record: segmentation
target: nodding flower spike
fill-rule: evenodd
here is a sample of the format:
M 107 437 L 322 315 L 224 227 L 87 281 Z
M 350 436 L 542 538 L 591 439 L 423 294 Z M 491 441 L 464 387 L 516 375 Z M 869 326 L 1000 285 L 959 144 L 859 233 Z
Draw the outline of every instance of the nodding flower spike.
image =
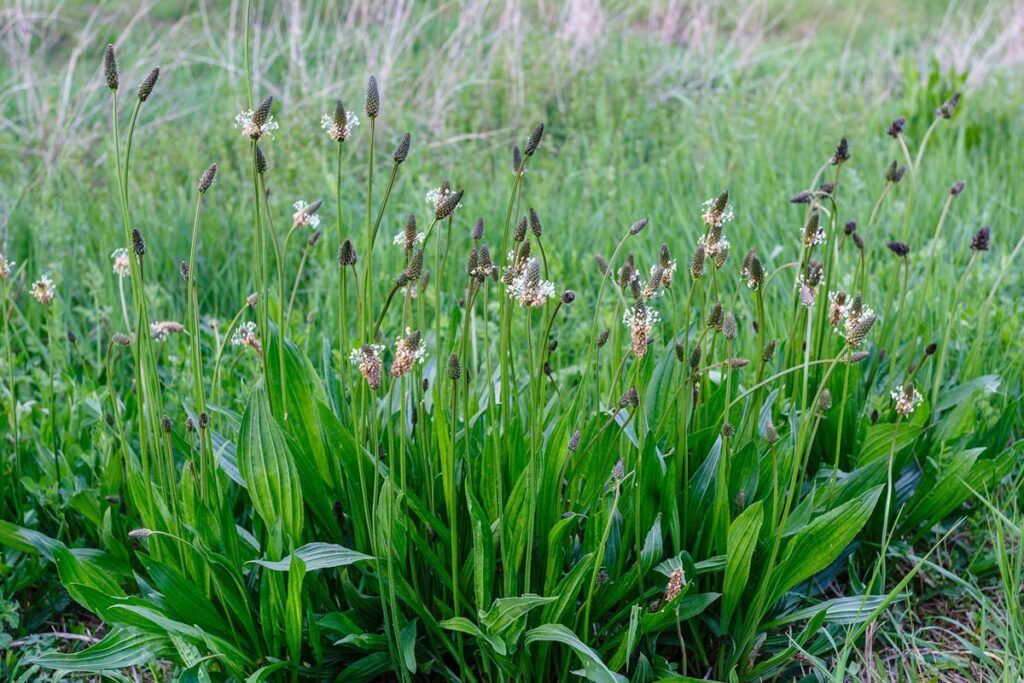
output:
M 846 137 L 843 137 L 838 144 L 835 152 L 832 158 L 832 165 L 840 165 L 850 159 L 849 143 Z
M 632 224 L 629 231 L 629 235 L 637 235 L 646 228 L 649 222 L 649 218 L 646 217 L 639 220 Z

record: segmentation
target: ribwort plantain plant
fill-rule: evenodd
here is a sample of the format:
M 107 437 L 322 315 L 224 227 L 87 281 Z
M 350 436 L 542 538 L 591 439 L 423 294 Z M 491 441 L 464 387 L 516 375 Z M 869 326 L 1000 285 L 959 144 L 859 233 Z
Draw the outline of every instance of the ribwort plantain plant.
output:
M 557 250 L 567 231 L 528 183 L 559 150 L 559 122 L 537 123 L 515 143 L 502 206 L 486 207 L 473 186 L 443 181 L 416 205 L 398 207 L 402 228 L 391 238 L 389 223 L 418 156 L 409 132 L 396 139 L 383 193 L 374 194 L 377 149 L 391 125 L 387 83 L 368 77 L 361 115 L 346 109 L 339 92 L 320 122 L 326 186 L 293 188 L 300 199 L 284 214 L 270 193 L 293 187 L 277 165 L 296 138 L 274 118 L 288 112 L 272 96 L 254 99 L 248 1 L 244 55 L 246 109 L 237 116 L 236 149 L 199 174 L 178 291 L 184 303 L 162 317 L 145 286 L 168 241 L 133 208 L 132 141 L 144 105 L 161 96 L 154 68 L 139 86 L 125 136 L 120 130 L 121 77 L 112 45 L 102 53 L 102 78 L 111 91 L 111 184 L 124 231 L 112 256 L 120 309 L 98 376 L 106 419 L 95 421 L 104 500 L 74 502 L 99 529 L 86 536 L 72 515 L 43 517 L 13 491 L 29 470 L 52 470 L 53 498 L 78 475 L 58 425 L 57 385 L 75 364 L 60 343 L 66 311 L 46 275 L 30 291 L 45 308 L 46 342 L 19 345 L 46 358 L 50 432 L 33 425 L 31 441 L 21 432 L 8 307 L 14 307 L 15 266 L 0 253 L 0 286 L 14 485 L 4 484 L 0 543 L 51 562 L 70 599 L 109 626 L 101 642 L 75 653 L 49 652 L 31 660 L 44 669 L 97 674 L 167 662 L 186 680 L 566 680 L 577 673 L 592 681 L 793 678 L 806 658 L 846 663 L 850 647 L 906 588 L 914 571 L 894 582 L 886 557 L 890 542 L 917 538 L 967 499 L 1008 472 L 1015 450 L 987 454 L 963 447 L 963 392 L 945 377 L 948 360 L 965 350 L 954 324 L 976 265 L 994 243 L 989 227 L 974 233 L 946 323 L 919 337 L 918 296 L 928 297 L 939 237 L 962 183 L 944 197 L 932 237 L 910 233 L 928 198 L 916 194 L 927 142 L 958 109 L 959 95 L 942 104 L 912 155 L 911 124 L 898 118 L 887 129 L 903 160 L 875 178 L 880 192 L 866 221 L 854 222 L 843 170 L 857 161 L 845 136 L 792 201 L 790 239 L 777 249 L 737 243 L 747 189 L 738 183 L 681 215 L 622 220 L 588 276 Z M 217 274 L 203 220 L 232 172 L 251 184 L 248 280 L 227 326 L 211 320 L 204 289 Z M 902 193 L 905 212 L 898 234 L 882 234 L 885 201 Z M 319 243 L 328 245 L 332 274 L 312 268 Z M 324 278 L 323 299 L 311 298 L 304 282 Z

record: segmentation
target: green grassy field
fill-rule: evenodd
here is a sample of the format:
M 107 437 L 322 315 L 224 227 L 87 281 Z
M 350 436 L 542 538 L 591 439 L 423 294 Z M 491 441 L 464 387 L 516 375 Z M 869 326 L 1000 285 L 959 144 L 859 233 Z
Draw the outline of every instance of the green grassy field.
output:
M 305 680 L 1018 680 L 1024 673 L 1020 470 L 1024 192 L 1016 150 L 1024 146 L 1024 13 L 1012 3 L 878 3 L 506 2 L 251 5 L 166 3 L 138 10 L 93 3 L 11 3 L 0 15 L 0 274 L 4 425 L 0 459 L 0 679 Z M 233 119 L 270 96 L 276 130 L 244 136 Z M 328 137 L 338 98 L 360 121 L 341 144 Z M 445 179 L 464 194 L 458 207 L 424 198 Z M 160 77 L 142 104 L 135 88 L 158 63 Z M 358 258 L 339 267 L 339 245 L 348 238 Z M 296 212 L 295 201 L 323 201 L 315 212 Z M 391 156 L 408 130 L 409 158 Z M 215 162 L 216 181 L 201 187 L 200 174 Z M 117 57 L 116 78 L 103 53 L 111 42 Z

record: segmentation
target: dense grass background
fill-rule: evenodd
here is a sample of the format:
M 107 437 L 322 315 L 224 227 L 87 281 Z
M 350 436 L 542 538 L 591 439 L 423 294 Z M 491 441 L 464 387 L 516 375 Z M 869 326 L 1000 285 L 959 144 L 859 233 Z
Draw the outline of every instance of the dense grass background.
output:
M 1020 437 L 1022 364 L 1019 250 L 1024 193 L 1016 150 L 1024 147 L 1021 9 L 1009 3 L 759 2 L 742 9 L 711 3 L 576 2 L 350 3 L 342 7 L 258 4 L 255 92 L 275 95 L 281 129 L 267 149 L 272 169 L 270 205 L 283 217 L 294 200 L 332 197 L 334 168 L 318 119 L 338 96 L 358 111 L 367 74 L 375 73 L 382 84 L 383 112 L 377 138 L 386 149 L 408 129 L 414 145 L 381 230 L 386 237 L 400 230 L 406 211 L 425 209 L 424 194 L 445 176 L 467 190 L 463 216 L 482 216 L 491 231 L 500 229 L 508 194 L 509 149 L 536 120 L 547 122 L 543 161 L 526 176 L 529 200 L 543 215 L 555 283 L 578 291 L 581 308 L 593 302 L 600 280 L 592 254 L 611 251 L 625 227 L 639 216 L 652 217 L 645 241 L 632 245 L 640 263 L 652 263 L 663 240 L 683 263 L 700 233 L 699 203 L 728 187 L 737 215 L 728 229 L 736 260 L 754 245 L 772 272 L 794 256 L 804 213 L 786 200 L 804 187 L 843 135 L 849 137 L 853 158 L 843 173 L 843 219 L 866 223 L 890 161 L 902 157 L 885 130 L 898 115 L 908 117 L 907 138 L 919 142 L 937 107 L 953 90 L 964 90 L 960 112 L 931 139 L 909 226 L 912 253 L 924 252 L 951 183 L 968 182 L 947 219 L 928 299 L 914 299 L 904 337 L 906 359 L 940 337 L 951 315 L 950 295 L 968 259 L 970 235 L 983 223 L 993 226 L 993 247 L 973 273 L 953 324 L 947 375 L 956 383 L 995 373 L 994 390 L 977 394 L 962 418 L 980 440 Z M 212 161 L 221 166 L 204 223 L 197 270 L 208 274 L 199 292 L 203 316 L 229 320 L 251 288 L 247 160 L 232 119 L 244 102 L 239 4 L 161 3 L 132 12 L 119 6 L 14 2 L 0 10 L 0 190 L 0 245 L 24 272 L 25 285 L 45 269 L 58 282 L 66 325 L 77 335 L 81 352 L 101 363 L 104 343 L 118 327 L 117 287 L 108 256 L 123 240 L 108 168 L 108 95 L 96 73 L 100 50 L 108 41 L 118 44 L 124 83 L 136 83 L 154 63 L 163 65 L 159 88 L 137 133 L 132 171 L 134 216 L 147 239 L 150 314 L 157 319 L 185 318 L 177 265 L 188 253 L 194 179 Z M 971 518 L 937 556 L 915 594 L 878 625 L 864 660 L 878 672 L 975 676 L 1001 668 L 985 655 L 987 636 L 1005 647 L 1023 628 L 1013 587 L 1020 585 L 1018 490 L 1011 476 L 1002 487 L 970 502 Z M 334 244 L 324 239 L 313 251 L 298 303 L 308 322 L 292 330 L 295 340 L 317 353 L 316 315 L 326 315 L 335 286 Z M 886 242 L 902 236 L 905 184 L 886 203 L 872 232 L 863 234 L 876 279 L 869 288 L 880 303 L 894 283 Z M 364 202 L 365 145 L 352 145 L 341 210 L 347 225 L 358 220 Z M 61 416 L 71 430 L 84 429 L 100 415 L 71 384 L 61 388 Z M 23 601 L 33 570 L 0 564 L 0 608 Z M 38 607 L 8 629 L 14 637 L 42 629 L 60 608 Z M 912 563 L 938 536 L 927 534 L 894 543 L 895 562 Z M 561 331 L 568 373 L 590 330 L 585 321 Z M 42 310 L 23 306 L 26 349 L 44 344 L 29 331 L 41 329 Z M 186 358 L 167 353 L 160 359 L 169 386 L 179 382 Z M 244 360 L 228 368 L 240 404 L 249 371 Z M 41 373 L 39 357 L 26 352 L 18 371 L 27 379 Z M 924 291 L 924 267 L 913 268 L 910 296 Z M 401 268 L 398 250 L 379 258 L 385 273 Z M 788 307 L 788 292 L 777 290 L 768 309 Z M 867 401 L 884 411 L 889 397 L 878 393 Z M 39 492 L 47 506 L 75 506 Z M 322 216 L 330 226 L 336 208 L 328 202 Z

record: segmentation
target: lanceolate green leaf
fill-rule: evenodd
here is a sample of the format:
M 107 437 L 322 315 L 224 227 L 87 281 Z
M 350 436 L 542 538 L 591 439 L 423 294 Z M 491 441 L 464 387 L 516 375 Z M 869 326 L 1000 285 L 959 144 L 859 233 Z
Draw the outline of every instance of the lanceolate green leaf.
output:
M 527 632 L 526 641 L 527 645 L 538 641 L 563 643 L 573 649 L 583 663 L 583 672 L 587 680 L 597 683 L 627 683 L 628 679 L 611 671 L 596 652 L 580 640 L 574 633 L 564 626 L 559 624 L 544 624 Z
M 727 630 L 731 619 L 739 603 L 747 583 L 752 558 L 757 545 L 758 536 L 763 522 L 763 509 L 761 501 L 757 501 L 731 523 L 728 533 L 725 574 L 723 585 L 722 608 L 722 627 Z
M 300 538 L 303 524 L 302 496 L 297 471 L 282 431 L 272 416 L 266 392 L 262 384 L 258 384 L 253 390 L 242 418 L 238 441 L 238 463 L 240 471 L 248 486 L 250 496 L 257 512 L 270 530 L 279 524 L 287 537 L 296 540 Z
M 877 486 L 859 497 L 814 519 L 788 542 L 782 559 L 772 575 L 768 604 L 773 604 L 789 589 L 827 567 L 854 538 L 870 517 L 883 487 Z
M 84 650 L 70 654 L 60 653 L 51 653 L 32 658 L 30 662 L 50 669 L 88 673 L 98 673 L 112 671 L 146 664 L 172 649 L 167 636 L 120 628 L 113 628 L 102 641 Z
M 371 556 L 333 544 L 318 542 L 303 545 L 292 554 L 303 561 L 305 572 L 350 565 L 362 561 L 373 560 Z M 277 561 L 261 560 L 252 560 L 251 562 L 275 571 L 289 571 L 291 564 L 290 556 Z

